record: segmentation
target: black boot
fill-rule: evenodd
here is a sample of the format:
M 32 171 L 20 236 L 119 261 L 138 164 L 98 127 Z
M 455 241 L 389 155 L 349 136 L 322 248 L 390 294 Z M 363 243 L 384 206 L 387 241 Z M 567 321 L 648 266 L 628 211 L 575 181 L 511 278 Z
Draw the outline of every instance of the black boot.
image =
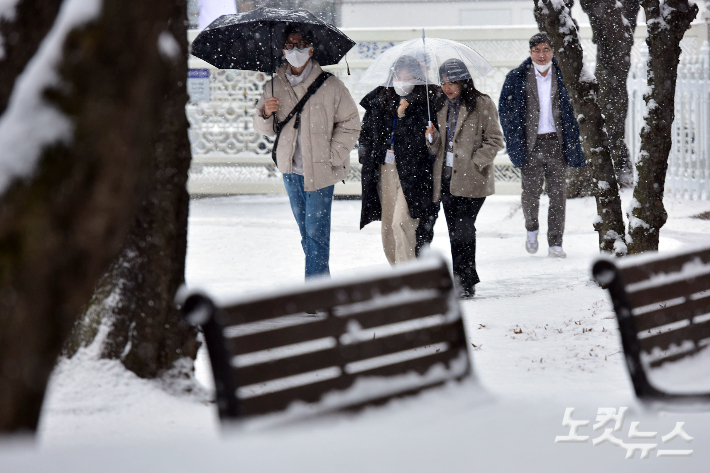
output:
M 470 300 L 474 298 L 475 294 L 475 286 L 471 286 L 467 288 L 462 287 L 460 292 L 458 297 L 462 300 Z

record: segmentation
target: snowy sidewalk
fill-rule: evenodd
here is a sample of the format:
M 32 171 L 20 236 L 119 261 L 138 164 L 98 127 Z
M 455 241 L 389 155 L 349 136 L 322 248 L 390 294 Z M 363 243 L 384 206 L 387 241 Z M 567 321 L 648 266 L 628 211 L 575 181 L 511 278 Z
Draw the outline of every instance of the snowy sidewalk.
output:
M 474 300 L 461 303 L 473 344 L 474 370 L 482 388 L 512 406 L 523 401 L 605 399 L 610 405 L 633 400 L 632 388 L 624 367 L 616 323 L 605 292 L 590 281 L 590 266 L 597 253 L 597 235 L 590 226 L 596 213 L 594 199 L 569 200 L 564 246 L 569 258 L 562 260 L 547 258 L 544 236 L 537 256 L 528 255 L 523 248 L 524 230 L 518 196 L 494 196 L 487 199 L 478 218 L 477 264 L 481 280 Z M 136 441 L 189 434 L 205 439 L 218 439 L 216 408 L 199 397 L 177 397 L 163 390 L 158 383 L 138 379 L 114 361 L 95 361 L 89 351 L 83 357 L 63 362 L 53 377 L 41 424 L 41 438 L 44 446 L 101 441 Z M 246 292 L 261 291 L 302 282 L 303 258 L 298 232 L 285 196 L 239 196 L 193 200 L 191 206 L 186 280 L 192 289 L 201 288 L 219 298 Z M 331 271 L 334 278 L 360 269 L 386 266 L 377 223 L 359 231 L 360 201 L 334 201 L 331 252 Z M 695 202 L 667 199 L 669 219 L 661 234 L 661 250 L 670 250 L 686 244 L 709 240 L 710 222 L 689 217 L 710 210 L 710 202 Z M 437 224 L 433 247 L 451 258 L 443 212 Z M 546 232 L 547 199 L 543 197 L 541 208 L 541 236 Z M 198 379 L 210 381 L 203 358 L 198 364 Z M 477 402 L 473 399 L 454 401 L 472 407 Z M 451 423 L 457 414 L 446 408 L 434 412 L 451 413 Z M 559 431 L 562 410 L 554 424 Z
M 540 251 L 535 255 L 527 254 L 523 246 L 525 232 L 519 196 L 492 196 L 485 201 L 477 221 L 477 266 L 482 282 L 478 285 L 476 299 L 462 303 L 472 339 L 477 346 L 474 350 L 474 368 L 483 386 L 494 393 L 510 396 L 573 394 L 577 392 L 617 392 L 631 394 L 631 384 L 625 371 L 615 318 L 606 294 L 590 278 L 591 262 L 598 256 L 597 237 L 591 225 L 597 211 L 593 198 L 569 200 L 564 246 L 569 258 L 561 260 L 547 257 L 546 230 L 547 198 L 541 200 Z M 302 279 L 303 257 L 298 233 L 286 196 L 244 196 L 193 200 L 191 211 L 187 276 L 190 287 L 200 287 L 217 297 L 299 283 Z M 378 221 L 359 231 L 360 201 L 334 201 L 331 252 L 331 273 L 334 278 L 360 268 L 387 265 L 381 245 Z M 661 250 L 669 250 L 710 235 L 710 221 L 687 218 L 710 208 L 709 202 L 692 202 L 668 199 L 670 220 L 662 231 Z M 450 247 L 444 217 L 441 211 L 432 246 L 450 260 Z M 672 232 L 673 238 L 664 237 L 664 232 Z

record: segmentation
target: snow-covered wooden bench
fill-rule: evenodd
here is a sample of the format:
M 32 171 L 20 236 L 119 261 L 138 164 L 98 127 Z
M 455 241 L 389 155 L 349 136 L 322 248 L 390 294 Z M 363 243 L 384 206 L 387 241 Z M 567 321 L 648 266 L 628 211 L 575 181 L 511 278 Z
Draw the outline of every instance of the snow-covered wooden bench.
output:
M 182 307 L 187 321 L 202 327 L 212 365 L 219 413 L 221 420 L 238 419 L 288 410 L 286 415 L 311 414 L 381 403 L 391 398 L 416 393 L 423 389 L 466 377 L 471 373 L 465 333 L 452 280 L 445 262 L 438 256 L 432 255 L 421 260 L 378 272 L 337 279 L 312 281 L 298 287 L 258 296 L 246 296 L 231 304 L 218 307 L 206 296 L 195 293 L 184 300 Z
M 620 260 L 600 259 L 593 265 L 592 272 L 597 283 L 609 290 L 618 321 L 627 365 L 637 395 L 641 400 L 684 401 L 710 401 L 710 379 L 698 380 L 693 378 L 705 377 L 710 367 L 710 309 L 710 247 L 669 254 L 652 254 L 636 256 Z

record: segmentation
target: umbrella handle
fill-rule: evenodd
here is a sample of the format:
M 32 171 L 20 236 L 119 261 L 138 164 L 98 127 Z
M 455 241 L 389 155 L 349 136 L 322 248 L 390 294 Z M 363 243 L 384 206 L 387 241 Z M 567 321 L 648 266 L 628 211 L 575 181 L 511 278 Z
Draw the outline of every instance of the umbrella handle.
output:
M 428 136 L 428 140 L 430 144 L 433 143 L 433 137 L 434 136 L 430 135 Z M 430 121 L 428 121 L 429 128 L 430 127 L 434 126 L 432 125 L 434 124 Z
M 428 82 L 425 89 L 425 93 L 427 100 L 427 106 L 428 122 L 430 126 L 432 124 L 431 119 L 430 101 L 429 97 L 429 93 Z
M 424 72 L 426 84 L 425 90 L 425 94 L 427 99 L 427 104 L 428 122 L 429 126 L 432 126 L 431 118 L 429 100 L 428 76 L 426 69 Z M 425 57 L 425 63 L 426 61 L 425 31 L 422 27 L 422 38 L 423 46 Z M 432 138 L 431 135 L 428 139 L 430 144 L 432 143 Z
M 272 97 L 274 97 L 274 83 L 273 60 L 273 24 L 271 25 L 270 40 L 270 48 L 269 48 L 271 76 L 271 85 Z M 272 128 L 275 133 L 277 132 L 276 125 L 276 116 L 274 112 L 273 119 Z

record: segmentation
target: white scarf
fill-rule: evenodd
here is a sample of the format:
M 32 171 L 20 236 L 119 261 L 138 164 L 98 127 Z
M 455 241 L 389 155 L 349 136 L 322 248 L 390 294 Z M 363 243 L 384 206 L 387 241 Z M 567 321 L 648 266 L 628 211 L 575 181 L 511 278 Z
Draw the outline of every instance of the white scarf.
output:
M 306 65 L 304 70 L 299 75 L 295 75 L 291 73 L 291 66 L 287 66 L 285 75 L 291 86 L 294 87 L 298 85 L 304 81 L 309 75 L 312 70 L 313 66 L 313 61 L 309 59 Z

